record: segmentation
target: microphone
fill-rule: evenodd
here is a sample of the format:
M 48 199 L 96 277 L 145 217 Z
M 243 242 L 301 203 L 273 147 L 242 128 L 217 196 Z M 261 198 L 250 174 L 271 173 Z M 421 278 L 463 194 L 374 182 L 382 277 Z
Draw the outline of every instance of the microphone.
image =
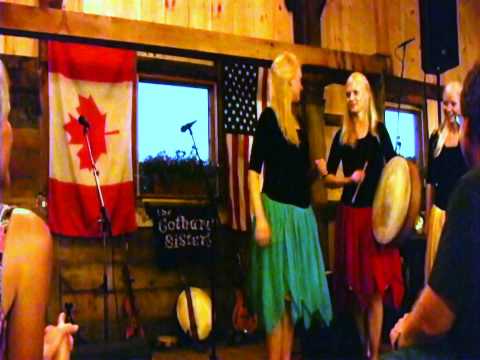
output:
M 88 120 L 82 115 L 80 115 L 78 119 L 78 121 L 85 129 L 89 129 L 90 128 L 90 124 Z
M 184 132 L 190 129 L 193 125 L 193 124 L 197 122 L 196 120 L 191 122 L 190 122 L 186 124 L 185 124 L 180 128 L 181 132 Z
M 406 40 L 401 43 L 397 46 L 397 49 L 402 47 L 406 47 L 409 44 L 415 40 L 415 38 L 411 38 L 411 39 Z

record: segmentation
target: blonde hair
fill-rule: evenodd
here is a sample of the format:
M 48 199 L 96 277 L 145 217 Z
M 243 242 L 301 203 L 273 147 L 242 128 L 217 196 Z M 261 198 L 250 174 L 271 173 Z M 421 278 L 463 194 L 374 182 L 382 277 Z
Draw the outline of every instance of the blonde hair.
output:
M 363 74 L 358 72 L 353 72 L 347 80 L 347 84 L 352 81 L 359 81 L 367 92 L 368 96 L 368 111 L 360 116 L 366 116 L 368 120 L 369 124 L 369 132 L 373 135 L 378 138 L 377 123 L 380 121 L 376 110 L 374 98 L 370 85 L 367 79 Z M 342 126 L 340 138 L 342 144 L 349 145 L 353 147 L 356 145 L 357 140 L 357 135 L 355 130 L 354 121 L 347 106 L 346 109 Z
M 289 52 L 284 52 L 275 58 L 271 67 L 271 84 L 272 88 L 271 99 L 271 106 L 275 112 L 279 127 L 285 139 L 290 143 L 295 145 L 299 145 L 300 141 L 297 131 L 299 125 L 297 120 L 292 111 L 292 100 L 293 96 L 292 91 L 291 82 L 301 69 L 298 61 L 295 55 Z
M 0 58 L 0 122 L 7 118 L 10 112 L 10 103 L 9 84 L 9 80 L 5 65 Z
M 450 131 L 449 126 L 448 128 L 446 119 L 443 119 L 439 127 L 438 132 L 438 138 L 433 154 L 435 158 L 439 156 L 445 144 L 448 135 Z M 462 85 L 459 81 L 454 81 L 447 84 L 444 89 L 443 94 L 443 98 L 448 92 L 452 92 L 457 93 L 460 101 L 460 95 L 462 91 Z

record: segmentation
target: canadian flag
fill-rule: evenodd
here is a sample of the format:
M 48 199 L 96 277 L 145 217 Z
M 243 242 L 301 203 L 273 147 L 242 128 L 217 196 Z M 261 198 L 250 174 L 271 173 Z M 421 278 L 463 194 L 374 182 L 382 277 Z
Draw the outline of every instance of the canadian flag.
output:
M 89 124 L 89 135 L 93 159 L 99 174 L 99 180 L 106 208 L 110 217 L 113 235 L 131 232 L 136 229 L 135 212 L 135 196 L 132 172 L 132 99 L 133 83 L 136 77 L 136 60 L 134 52 L 125 50 L 78 44 L 55 42 L 51 41 L 48 46 L 49 76 L 49 100 L 50 122 L 49 133 L 50 145 L 49 168 L 49 201 L 48 222 L 53 233 L 67 236 L 90 237 L 97 237 L 101 236 L 99 201 L 89 153 L 83 127 L 79 121 L 81 115 Z

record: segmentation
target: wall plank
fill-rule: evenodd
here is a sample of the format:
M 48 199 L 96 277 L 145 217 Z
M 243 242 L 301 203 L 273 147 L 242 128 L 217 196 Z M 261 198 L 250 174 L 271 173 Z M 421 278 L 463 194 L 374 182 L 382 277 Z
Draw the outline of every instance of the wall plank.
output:
M 365 1 L 345 0 L 341 1 L 329 0 L 326 4 L 322 16 L 322 26 L 321 33 L 322 39 L 321 43 L 323 47 L 331 49 L 353 52 L 367 54 L 371 54 L 377 52 L 376 43 L 376 31 L 374 17 L 375 1 Z
M 213 31 L 229 33 L 234 33 L 234 21 L 235 15 L 234 6 L 235 0 L 211 0 L 211 4 L 210 15 L 212 19 L 212 25 L 211 30 Z
M 284 0 L 273 0 L 273 8 L 272 12 L 274 16 L 273 19 L 273 35 L 275 40 L 289 42 L 294 42 L 293 25 L 293 17 L 291 13 L 289 13 L 284 4 Z
M 476 62 L 480 61 L 479 25 L 478 24 L 480 17 L 480 2 L 477 0 L 464 0 L 458 1 L 459 13 L 459 38 L 460 66 L 446 73 L 444 79 L 446 81 L 460 80 L 461 82 L 465 77 L 467 72 Z
M 0 35 L 0 53 L 4 54 L 35 57 L 38 55 L 38 40 L 27 38 L 10 36 L 6 36 Z M 38 5 L 38 0 L 0 0 L 0 2 L 4 2 L 17 4 L 24 5 Z

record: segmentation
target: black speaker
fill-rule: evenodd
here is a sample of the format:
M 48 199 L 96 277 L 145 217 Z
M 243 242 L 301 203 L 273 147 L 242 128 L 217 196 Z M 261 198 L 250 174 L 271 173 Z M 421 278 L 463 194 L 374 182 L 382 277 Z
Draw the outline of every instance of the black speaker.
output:
M 419 0 L 421 37 L 422 64 L 422 68 L 425 73 L 434 74 L 441 73 L 459 65 L 458 37 L 457 16 L 457 0 Z

